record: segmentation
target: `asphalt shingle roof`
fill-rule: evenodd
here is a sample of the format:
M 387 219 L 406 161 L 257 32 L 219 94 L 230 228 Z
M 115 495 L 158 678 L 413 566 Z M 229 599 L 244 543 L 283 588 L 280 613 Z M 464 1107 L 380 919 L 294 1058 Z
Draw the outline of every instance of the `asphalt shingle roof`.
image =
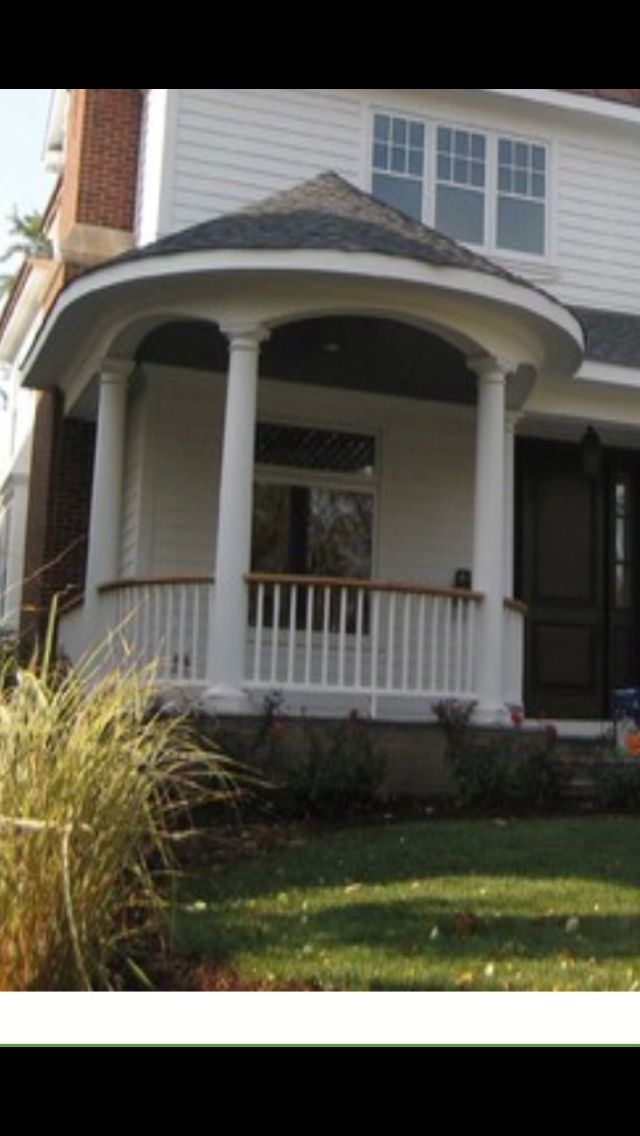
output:
M 596 309 L 574 308 L 573 313 L 583 326 L 586 339 L 586 357 L 594 361 L 629 367 L 640 367 L 640 315 L 629 314 Z
M 290 190 L 285 191 L 233 214 L 225 215 L 178 232 L 118 259 L 123 261 L 201 251 L 234 250 L 334 250 L 353 253 L 374 253 L 424 262 L 439 266 L 460 268 L 492 276 L 539 291 L 522 279 L 459 244 L 454 240 L 416 221 L 358 189 L 334 172 L 327 172 Z

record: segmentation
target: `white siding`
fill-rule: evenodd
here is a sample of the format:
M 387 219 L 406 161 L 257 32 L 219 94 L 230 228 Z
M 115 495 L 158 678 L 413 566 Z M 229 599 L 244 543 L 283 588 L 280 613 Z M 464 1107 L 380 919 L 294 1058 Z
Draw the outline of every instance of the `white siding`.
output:
M 259 416 L 263 420 L 371 430 L 379 440 L 379 476 L 374 574 L 383 579 L 451 587 L 456 569 L 471 567 L 475 409 L 332 390 L 296 385 L 265 381 L 260 383 Z M 138 568 L 144 575 L 211 574 L 213 570 L 225 381 L 220 377 L 153 372 L 147 394 L 153 418 L 153 450 L 144 461 L 150 471 L 142 507 L 143 517 L 151 519 L 148 559 Z
M 320 170 L 333 169 L 352 181 L 360 182 L 362 173 L 363 108 L 356 92 L 258 89 L 180 89 L 178 100 L 172 170 L 172 197 L 171 228 L 180 228 L 231 211 L 314 176 Z
M 332 168 L 357 185 L 369 189 L 370 122 L 374 107 L 542 140 L 552 147 L 551 252 L 545 263 L 519 257 L 499 259 L 544 285 L 568 303 L 640 311 L 640 123 L 607 123 L 595 117 L 499 97 L 480 90 L 340 89 L 179 89 L 150 95 L 168 95 L 164 108 L 166 134 L 160 192 L 157 160 L 155 177 L 149 176 L 149 218 L 155 209 L 155 222 L 147 224 L 144 232 L 177 230 L 246 205 Z M 157 136 L 160 126 L 154 126 L 149 135 Z M 150 104 L 160 108 L 160 98 Z
M 217 525 L 217 504 L 225 383 L 222 377 L 150 369 L 148 396 L 150 419 L 147 437 L 148 449 L 145 459 L 145 484 L 143 505 L 144 531 L 141 570 L 152 575 L 195 574 L 212 575 L 214 564 L 214 535 Z
M 144 382 L 139 375 L 132 388 L 129 398 L 127 418 L 127 433 L 125 447 L 125 467 L 120 556 L 120 575 L 125 578 L 135 576 L 140 570 L 140 549 L 142 529 L 144 461 L 148 447 L 145 446 L 145 427 L 148 417 Z
M 557 226 L 558 260 L 561 267 L 559 294 L 565 301 L 586 306 L 598 305 L 611 310 L 640 311 L 640 134 L 633 149 L 615 139 L 581 139 L 563 139 L 558 146 L 557 173 Z

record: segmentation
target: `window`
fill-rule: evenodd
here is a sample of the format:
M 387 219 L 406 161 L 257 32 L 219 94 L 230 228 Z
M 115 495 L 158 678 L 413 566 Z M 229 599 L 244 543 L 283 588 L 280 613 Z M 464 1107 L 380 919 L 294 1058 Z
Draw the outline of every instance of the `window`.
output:
M 484 135 L 441 126 L 437 132 L 437 151 L 436 228 L 443 233 L 465 242 L 480 245 L 485 243 L 486 140 Z
M 371 577 L 375 498 L 372 483 L 375 467 L 375 439 L 371 436 L 337 431 L 264 424 L 257 427 L 256 460 L 259 471 L 255 487 L 252 562 L 253 572 L 365 579 Z
M 252 565 L 255 572 L 328 578 L 368 579 L 371 575 L 373 514 L 373 495 L 367 493 L 299 484 L 279 484 L 259 480 L 255 487 Z
M 388 113 L 375 112 L 373 122 L 372 163 L 372 191 L 379 199 L 455 239 L 496 255 L 504 252 L 539 257 L 547 255 L 548 246 L 549 152 L 547 146 L 540 142 L 514 138 L 446 123 L 435 123 Z
M 377 114 L 374 119 L 373 168 L 373 193 L 381 200 L 405 213 L 416 220 L 422 220 L 425 167 L 425 126 L 421 122 L 389 115 Z
M 545 251 L 546 239 L 547 159 L 546 149 L 540 145 L 500 138 L 498 144 L 497 248 L 543 255 Z
M 631 522 L 632 518 L 630 478 L 626 475 L 621 475 L 615 479 L 614 490 L 615 527 L 613 544 L 614 592 L 614 602 L 617 609 L 622 610 L 630 608 L 632 604 L 633 563 Z

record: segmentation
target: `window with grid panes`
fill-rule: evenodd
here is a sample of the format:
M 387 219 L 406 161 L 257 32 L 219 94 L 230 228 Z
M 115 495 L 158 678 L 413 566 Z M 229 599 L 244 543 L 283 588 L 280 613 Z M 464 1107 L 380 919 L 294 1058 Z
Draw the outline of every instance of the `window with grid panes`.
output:
M 496 245 L 500 249 L 543 255 L 546 248 L 547 171 L 547 149 L 542 145 L 504 138 L 499 138 L 498 143 L 498 168 Z
M 548 247 L 549 157 L 547 146 L 542 143 L 501 136 L 490 131 L 482 131 L 389 113 L 375 112 L 373 120 L 372 189 L 375 196 L 414 218 L 461 242 L 485 249 L 489 253 L 518 253 L 537 257 L 546 255 Z
M 425 124 L 415 120 L 384 114 L 376 114 L 374 118 L 373 168 L 372 188 L 375 196 L 416 220 L 422 221 L 424 204 L 425 154 Z
M 439 231 L 467 243 L 483 245 L 485 240 L 486 145 L 485 135 L 450 127 L 439 127 L 437 131 L 436 204 L 435 226 Z

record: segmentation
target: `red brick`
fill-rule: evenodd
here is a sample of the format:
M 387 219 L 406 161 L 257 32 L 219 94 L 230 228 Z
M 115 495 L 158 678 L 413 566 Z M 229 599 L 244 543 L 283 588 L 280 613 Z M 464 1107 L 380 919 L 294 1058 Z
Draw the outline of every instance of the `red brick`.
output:
M 139 89 L 72 89 L 69 108 L 67 158 L 61 193 L 61 230 L 63 237 L 78 223 L 131 232 L 134 226 L 143 95 Z

